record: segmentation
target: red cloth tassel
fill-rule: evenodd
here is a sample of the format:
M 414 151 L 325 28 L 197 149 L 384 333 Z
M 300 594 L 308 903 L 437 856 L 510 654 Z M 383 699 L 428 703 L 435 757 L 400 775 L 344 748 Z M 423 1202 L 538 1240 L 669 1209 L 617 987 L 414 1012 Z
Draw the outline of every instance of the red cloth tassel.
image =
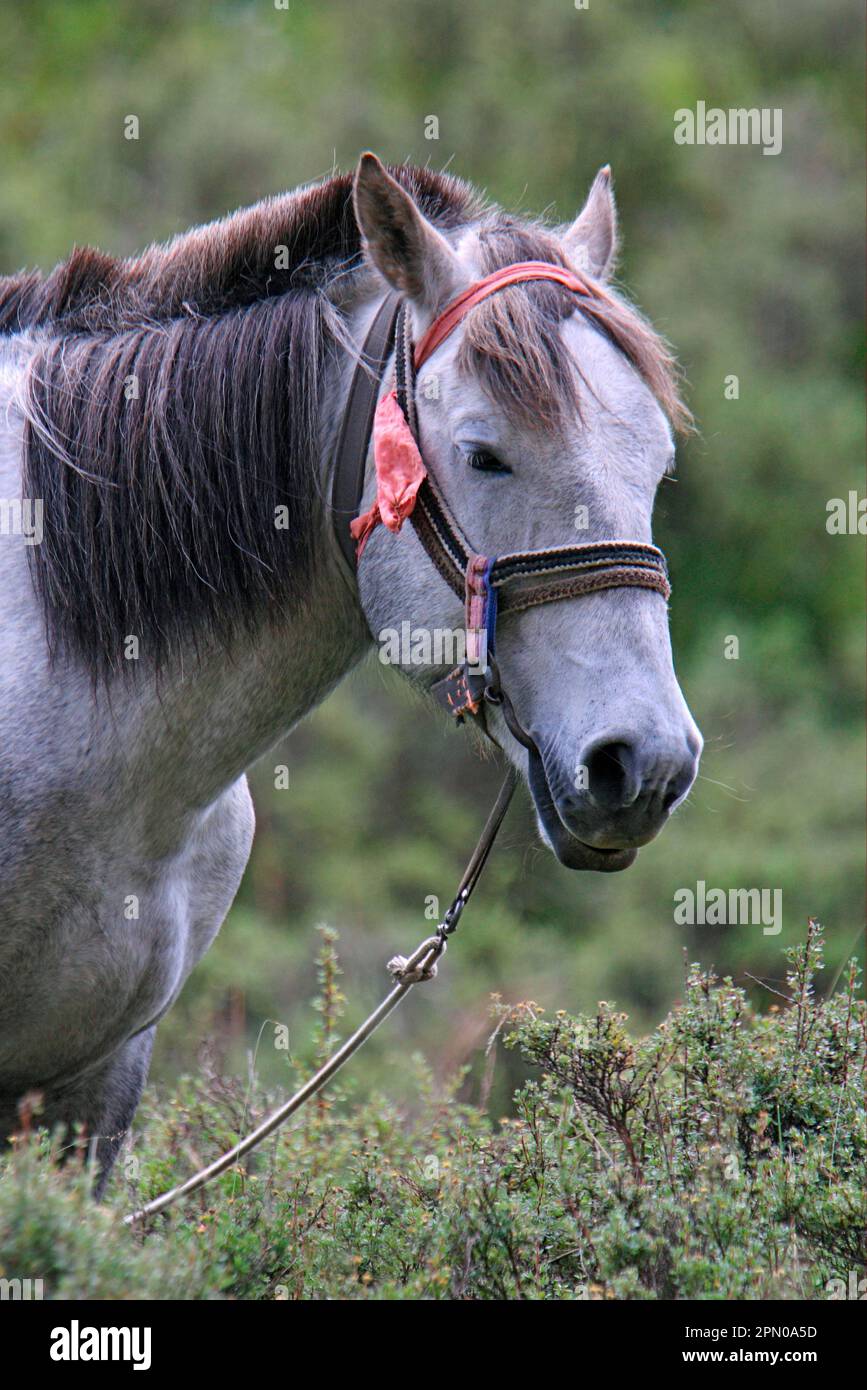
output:
M 361 558 L 369 537 L 380 522 L 396 534 L 414 507 L 419 487 L 427 474 L 415 440 L 401 409 L 395 392 L 391 391 L 380 401 L 375 414 L 373 434 L 377 487 L 376 501 L 370 509 L 350 523 L 350 531 L 357 544 L 357 558 Z

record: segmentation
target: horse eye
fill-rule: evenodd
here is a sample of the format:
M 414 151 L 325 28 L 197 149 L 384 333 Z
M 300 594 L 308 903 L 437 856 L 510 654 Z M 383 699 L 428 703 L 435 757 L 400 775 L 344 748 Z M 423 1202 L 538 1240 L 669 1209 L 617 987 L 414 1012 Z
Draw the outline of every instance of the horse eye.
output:
M 507 474 L 512 472 L 510 467 L 503 463 L 492 454 L 483 450 L 471 451 L 467 456 L 467 461 L 472 468 L 481 471 Z

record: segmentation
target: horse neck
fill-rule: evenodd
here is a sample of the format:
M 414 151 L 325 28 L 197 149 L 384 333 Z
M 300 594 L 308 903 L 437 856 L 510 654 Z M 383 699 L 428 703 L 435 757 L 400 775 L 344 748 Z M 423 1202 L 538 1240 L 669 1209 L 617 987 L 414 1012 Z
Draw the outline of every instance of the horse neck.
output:
M 329 505 L 335 444 L 354 365 L 350 352 L 340 352 L 330 364 L 320 400 L 322 445 L 318 462 L 315 563 L 305 600 L 289 614 L 264 613 L 254 631 L 238 636 L 229 646 L 206 647 L 186 671 L 176 666 L 154 685 L 143 709 L 139 703 L 129 711 L 152 775 L 155 760 L 191 807 L 205 805 L 227 787 L 329 693 L 369 649 L 370 636 L 359 601 L 355 578 L 348 572 L 337 545 Z M 367 294 L 343 310 L 353 342 L 362 339 L 376 302 Z

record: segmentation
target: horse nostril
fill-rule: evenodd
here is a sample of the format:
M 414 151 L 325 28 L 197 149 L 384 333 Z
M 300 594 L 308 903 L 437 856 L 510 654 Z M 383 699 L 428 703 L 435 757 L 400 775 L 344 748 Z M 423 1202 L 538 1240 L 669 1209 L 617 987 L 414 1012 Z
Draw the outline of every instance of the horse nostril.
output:
M 582 787 L 589 802 L 608 814 L 632 812 L 657 816 L 666 815 L 687 793 L 695 776 L 696 759 L 686 746 L 657 737 L 631 740 L 627 737 L 603 736 L 586 744 L 579 764 L 583 771 Z
M 590 749 L 584 760 L 587 771 L 587 789 L 592 800 L 600 807 L 613 810 L 622 808 L 635 800 L 640 790 L 640 783 L 635 774 L 633 749 L 627 742 L 605 742 Z
M 663 797 L 663 806 L 666 812 L 685 795 L 691 786 L 695 775 L 695 759 L 692 755 L 684 761 L 675 775 L 670 778 Z

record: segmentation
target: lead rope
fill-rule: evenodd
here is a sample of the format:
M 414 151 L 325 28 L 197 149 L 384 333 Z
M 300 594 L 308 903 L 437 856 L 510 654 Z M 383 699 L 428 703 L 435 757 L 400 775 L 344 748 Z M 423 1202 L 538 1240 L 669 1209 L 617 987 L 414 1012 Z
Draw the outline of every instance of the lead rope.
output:
M 157 1214 L 194 1192 L 233 1166 L 239 1159 L 259 1145 L 326 1085 L 394 1010 L 416 984 L 435 978 L 438 964 L 481 875 L 515 790 L 518 774 L 510 768 L 501 787 L 496 801 L 465 870 L 453 901 L 433 934 L 424 940 L 409 957 L 394 956 L 387 967 L 395 983 L 392 989 L 358 1029 L 294 1095 L 269 1115 L 260 1125 L 226 1153 L 182 1183 L 123 1217 L 123 1224 L 129 1224 Z

